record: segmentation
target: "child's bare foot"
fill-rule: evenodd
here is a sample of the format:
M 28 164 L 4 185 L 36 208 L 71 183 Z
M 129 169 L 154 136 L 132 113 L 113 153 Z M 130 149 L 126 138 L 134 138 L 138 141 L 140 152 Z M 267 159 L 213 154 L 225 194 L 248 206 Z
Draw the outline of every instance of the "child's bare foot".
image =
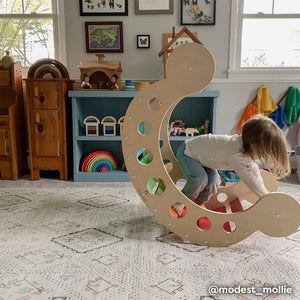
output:
M 174 203 L 176 204 L 173 204 L 172 208 L 173 206 L 173 208 L 177 213 L 180 218 L 183 214 L 184 206 L 184 204 L 180 203 Z

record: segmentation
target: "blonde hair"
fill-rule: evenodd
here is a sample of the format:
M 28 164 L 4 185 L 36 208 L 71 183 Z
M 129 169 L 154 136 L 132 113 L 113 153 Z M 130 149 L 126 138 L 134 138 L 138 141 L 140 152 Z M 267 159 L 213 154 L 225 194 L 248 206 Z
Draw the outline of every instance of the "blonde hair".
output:
M 244 152 L 247 155 L 253 157 L 254 155 L 253 151 L 256 151 L 262 162 L 264 167 L 268 169 L 278 178 L 282 178 L 287 176 L 291 173 L 289 161 L 287 142 L 285 136 L 281 130 L 273 120 L 262 115 L 255 115 L 245 123 L 242 129 L 242 136 Z

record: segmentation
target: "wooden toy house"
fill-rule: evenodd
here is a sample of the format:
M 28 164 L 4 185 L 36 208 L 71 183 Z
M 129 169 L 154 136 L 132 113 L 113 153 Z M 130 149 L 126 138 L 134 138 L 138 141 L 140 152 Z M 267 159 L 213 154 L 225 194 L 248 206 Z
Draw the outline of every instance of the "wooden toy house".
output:
M 80 69 L 81 77 L 81 82 L 84 81 L 84 77 L 86 74 L 89 78 L 89 82 L 93 89 L 108 90 L 107 84 L 111 82 L 112 77 L 117 77 L 114 90 L 121 90 L 121 74 L 122 70 L 120 61 L 104 61 L 105 54 L 96 54 L 99 60 L 95 61 L 82 61 L 78 67 Z
M 114 117 L 110 116 L 105 116 L 101 121 L 102 126 L 103 124 L 103 135 L 106 136 L 116 136 L 116 119 Z
M 98 118 L 94 116 L 89 116 L 84 119 L 84 123 L 86 127 L 86 136 L 98 136 L 99 134 L 99 126 L 100 122 Z
M 166 65 L 168 57 L 173 50 L 176 49 L 174 45 L 178 44 L 178 46 L 182 44 L 180 40 L 180 39 L 184 38 L 186 40 L 182 41 L 185 43 L 187 42 L 186 37 L 190 38 L 192 43 L 193 42 L 198 43 L 203 45 L 203 44 L 197 37 L 197 33 L 192 33 L 187 27 L 183 27 L 176 35 L 175 31 L 175 27 L 173 27 L 172 30 L 172 38 L 168 43 L 168 38 L 170 34 L 164 34 L 164 48 L 159 52 L 159 56 L 160 58 L 163 54 L 164 56 L 164 78 L 166 78 Z

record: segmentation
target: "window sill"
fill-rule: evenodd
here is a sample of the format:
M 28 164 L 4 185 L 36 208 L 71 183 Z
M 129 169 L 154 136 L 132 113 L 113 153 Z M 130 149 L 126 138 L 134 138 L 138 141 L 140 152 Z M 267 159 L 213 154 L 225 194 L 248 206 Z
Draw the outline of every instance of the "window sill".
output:
M 254 69 L 247 68 L 243 69 L 228 69 L 228 79 L 238 81 L 250 81 L 255 82 L 263 80 L 273 82 L 271 81 L 278 82 L 300 82 L 300 68 L 272 68 Z

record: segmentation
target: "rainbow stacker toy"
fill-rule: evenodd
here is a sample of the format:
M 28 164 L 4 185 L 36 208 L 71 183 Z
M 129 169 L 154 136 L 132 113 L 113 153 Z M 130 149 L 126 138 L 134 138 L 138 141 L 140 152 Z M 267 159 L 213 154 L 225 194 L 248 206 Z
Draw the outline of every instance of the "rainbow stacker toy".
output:
M 94 151 L 83 157 L 82 161 L 81 159 L 80 171 L 85 172 L 105 172 L 119 169 L 119 163 L 115 156 L 111 153 L 107 151 L 104 151 L 100 150 L 98 151 Z

